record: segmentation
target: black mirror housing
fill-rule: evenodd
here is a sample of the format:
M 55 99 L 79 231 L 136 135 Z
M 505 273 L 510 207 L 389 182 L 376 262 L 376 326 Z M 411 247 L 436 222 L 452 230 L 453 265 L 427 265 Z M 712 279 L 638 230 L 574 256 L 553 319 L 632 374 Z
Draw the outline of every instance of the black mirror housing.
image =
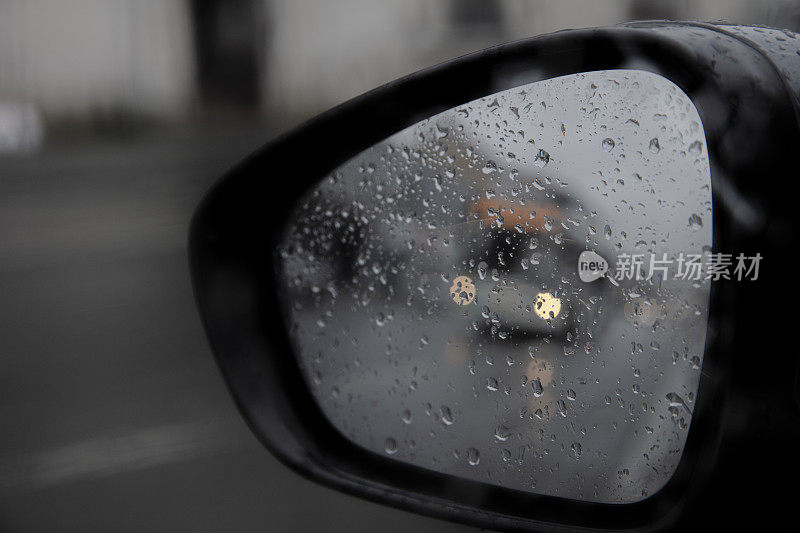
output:
M 296 472 L 338 490 L 419 513 L 493 529 L 516 530 L 561 530 L 568 528 L 659 530 L 713 524 L 718 528 L 754 519 L 747 509 L 760 508 L 774 517 L 791 512 L 790 495 L 770 492 L 776 473 L 799 469 L 793 446 L 800 434 L 798 357 L 791 341 L 792 317 L 779 311 L 775 301 L 789 296 L 781 265 L 790 265 L 798 211 L 780 178 L 794 177 L 794 153 L 800 144 L 797 89 L 800 56 L 772 30 L 693 23 L 649 22 L 606 28 L 567 31 L 492 48 L 416 73 L 347 102 L 272 142 L 235 167 L 209 192 L 195 214 L 190 233 L 190 264 L 197 303 L 217 361 L 242 414 L 266 447 Z M 275 251 L 292 208 L 305 192 L 332 170 L 371 145 L 425 118 L 488 94 L 528 83 L 574 73 L 630 68 L 659 73 L 681 88 L 693 100 L 703 121 L 710 156 L 714 215 L 713 249 L 760 253 L 770 261 L 758 281 L 745 285 L 725 280 L 713 282 L 704 368 L 691 428 L 681 462 L 666 488 L 640 502 L 622 505 L 588 503 L 525 493 L 437 473 L 374 454 L 351 443 L 327 421 L 302 378 L 286 327 L 278 293 Z M 754 322 L 755 310 L 767 315 Z

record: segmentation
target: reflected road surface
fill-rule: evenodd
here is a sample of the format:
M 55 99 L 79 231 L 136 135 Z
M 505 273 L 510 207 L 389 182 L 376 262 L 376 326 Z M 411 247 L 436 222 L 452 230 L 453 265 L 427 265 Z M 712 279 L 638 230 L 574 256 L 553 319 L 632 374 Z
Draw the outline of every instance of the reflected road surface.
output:
M 260 123 L 179 129 L 98 143 L 83 141 L 45 148 L 33 155 L 0 156 L 0 425 L 0 531 L 188 530 L 195 531 L 466 531 L 471 529 L 398 511 L 343 495 L 304 480 L 284 467 L 263 449 L 238 415 L 207 345 L 192 298 L 186 256 L 186 233 L 191 213 L 205 191 L 221 173 L 277 132 Z

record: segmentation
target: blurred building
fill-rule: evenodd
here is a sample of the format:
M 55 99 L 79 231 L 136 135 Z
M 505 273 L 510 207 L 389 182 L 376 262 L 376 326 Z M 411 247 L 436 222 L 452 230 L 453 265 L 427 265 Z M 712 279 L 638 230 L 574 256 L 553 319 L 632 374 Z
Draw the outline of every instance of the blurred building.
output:
M 0 5 L 0 104 L 7 110 L 14 106 L 34 106 L 48 122 L 139 117 L 178 120 L 221 110 L 257 110 L 270 115 L 307 116 L 405 74 L 467 52 L 495 44 L 566 28 L 607 25 L 629 20 L 658 18 L 711 20 L 724 19 L 745 23 L 763 23 L 796 29 L 800 23 L 800 8 L 795 1 L 723 0 L 688 1 L 644 0 L 444 0 L 436 2 L 421 0 L 336 0 L 237 0 L 230 2 L 191 0 L 4 0 Z
M 34 103 L 49 117 L 75 117 L 107 113 L 144 113 L 170 116 L 184 113 L 193 93 L 194 63 L 187 5 L 180 1 L 142 0 L 74 0 L 67 2 L 56 0 L 3 0 L 0 4 L 0 100 Z

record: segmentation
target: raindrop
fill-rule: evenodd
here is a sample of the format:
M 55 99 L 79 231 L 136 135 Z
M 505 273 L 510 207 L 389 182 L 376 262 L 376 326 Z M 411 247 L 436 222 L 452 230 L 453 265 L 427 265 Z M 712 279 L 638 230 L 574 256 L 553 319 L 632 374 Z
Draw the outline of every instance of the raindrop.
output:
M 478 265 L 478 273 L 481 280 L 485 279 L 488 268 L 488 264 L 484 261 L 481 261 Z
M 660 152 L 661 147 L 658 138 L 654 138 L 650 140 L 649 147 L 649 148 L 652 153 L 656 153 Z
M 613 139 L 609 138 L 605 138 L 602 142 L 602 147 L 604 151 L 609 152 L 615 147 L 615 143 Z
M 388 455 L 392 455 L 396 453 L 398 449 L 396 440 L 390 437 L 385 440 L 384 447 L 385 451 Z
M 703 224 L 702 218 L 698 215 L 696 214 L 692 214 L 689 218 L 689 227 L 695 230 L 702 228 Z
M 412 415 L 410 411 L 408 410 L 404 410 L 401 416 L 402 420 L 405 424 L 410 424 L 412 420 Z
M 534 163 L 537 167 L 542 168 L 548 164 L 550 160 L 550 155 L 546 150 L 540 149 L 537 154 L 535 158 Z
M 688 149 L 689 153 L 695 156 L 701 155 L 700 154 L 702 150 L 703 146 L 703 145 L 700 141 L 695 141 L 689 145 Z
M 467 449 L 467 458 L 469 465 L 473 466 L 477 466 L 480 462 L 480 453 L 475 447 L 471 447 Z
M 576 394 L 574 390 L 573 389 L 569 389 L 567 392 L 567 398 L 571 401 L 575 401 L 576 397 Z
M 576 442 L 571 444 L 571 449 L 570 456 L 575 459 L 579 459 L 582 453 L 582 449 L 580 444 Z
M 508 440 L 511 434 L 511 430 L 507 427 L 503 425 L 501 425 L 496 428 L 495 435 L 496 440 L 501 441 L 499 442 L 504 442 Z
M 530 384 L 533 391 L 534 396 L 538 398 L 543 395 L 543 387 L 540 378 L 536 377 L 536 378 L 530 380 Z
M 444 424 L 448 426 L 452 425 L 455 421 L 455 419 L 450 408 L 446 406 L 442 406 L 440 409 L 441 419 Z
M 679 408 L 682 407 L 688 412 L 691 413 L 691 411 L 683 399 L 680 395 L 674 392 L 670 392 L 665 396 L 669 403 L 669 407 L 668 409 L 671 413 L 675 414 L 675 410 L 678 410 L 680 413 Z

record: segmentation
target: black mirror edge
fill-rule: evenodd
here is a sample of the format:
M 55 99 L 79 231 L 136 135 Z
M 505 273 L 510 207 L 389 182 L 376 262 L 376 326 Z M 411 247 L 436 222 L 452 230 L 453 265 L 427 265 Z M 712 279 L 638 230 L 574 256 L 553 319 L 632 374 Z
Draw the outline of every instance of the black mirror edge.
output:
M 265 146 L 227 174 L 202 201 L 190 228 L 190 265 L 196 300 L 213 350 L 233 396 L 250 427 L 272 453 L 298 473 L 336 489 L 371 500 L 431 516 L 494 529 L 559 531 L 576 527 L 654 530 L 713 520 L 709 510 L 727 507 L 709 488 L 724 488 L 730 480 L 719 473 L 720 461 L 729 469 L 734 456 L 717 445 L 729 437 L 733 403 L 739 398 L 734 380 L 740 378 L 750 350 L 764 348 L 745 336 L 743 312 L 731 314 L 736 305 L 750 309 L 765 305 L 765 292 L 779 288 L 777 274 L 764 273 L 759 287 L 743 287 L 732 282 L 714 283 L 706 354 L 695 414 L 681 463 L 672 479 L 662 490 L 638 503 L 622 505 L 592 504 L 529 494 L 447 476 L 393 461 L 356 447 L 334 429 L 315 404 L 295 362 L 278 296 L 274 251 L 290 209 L 310 186 L 351 156 L 420 119 L 490 93 L 539 80 L 584 71 L 631 67 L 653 71 L 671 80 L 693 99 L 703 120 L 711 158 L 714 202 L 714 249 L 727 251 L 759 251 L 766 257 L 789 257 L 767 232 L 797 228 L 795 210 L 788 209 L 786 197 L 753 177 L 761 175 L 794 175 L 789 164 L 800 139 L 793 104 L 774 66 L 750 44 L 703 24 L 655 22 L 596 29 L 566 31 L 492 48 L 410 75 L 339 106 Z M 742 227 L 731 204 L 743 194 L 769 219 L 761 229 Z M 749 142 L 748 155 L 736 147 Z

